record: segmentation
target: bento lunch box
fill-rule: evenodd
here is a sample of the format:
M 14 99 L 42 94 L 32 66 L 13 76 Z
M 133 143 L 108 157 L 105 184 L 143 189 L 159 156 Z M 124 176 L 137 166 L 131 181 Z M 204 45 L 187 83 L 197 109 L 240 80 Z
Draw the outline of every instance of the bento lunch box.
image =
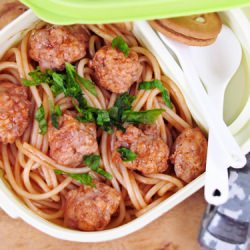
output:
M 60 239 L 81 242 L 98 242 L 112 240 L 132 233 L 142 228 L 168 211 L 198 190 L 204 185 L 204 174 L 203 174 L 167 199 L 143 215 L 124 225 L 111 229 L 95 232 L 83 232 L 73 230 L 59 226 L 40 217 L 33 212 L 16 196 L 7 183 L 0 175 L 0 206 L 7 214 L 13 218 L 20 218 L 37 229 L 49 235 Z M 234 135 L 245 153 L 250 152 L 250 53 L 250 25 L 244 13 L 240 10 L 232 10 L 221 13 L 222 21 L 232 28 L 241 43 L 244 55 L 242 61 L 241 66 L 232 80 L 226 93 L 225 102 L 225 119 Z M 157 35 L 145 21 L 136 21 L 134 24 L 134 33 L 139 41 L 155 55 L 164 73 L 176 83 L 182 91 L 193 117 L 200 126 L 206 129 L 208 128 L 195 101 L 189 93 L 182 70 L 172 55 L 163 44 Z M 0 57 L 4 54 L 6 50 L 19 41 L 29 29 L 33 27 L 39 20 L 31 10 L 29 10 L 4 28 L 0 33 Z

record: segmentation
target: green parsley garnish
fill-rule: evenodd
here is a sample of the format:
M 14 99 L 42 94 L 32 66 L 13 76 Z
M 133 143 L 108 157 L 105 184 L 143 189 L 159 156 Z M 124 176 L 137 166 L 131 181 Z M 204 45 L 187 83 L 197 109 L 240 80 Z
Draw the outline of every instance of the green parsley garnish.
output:
M 29 73 L 31 80 L 23 79 L 22 80 L 23 85 L 28 86 L 36 86 L 42 83 L 47 83 L 51 88 L 53 93 L 56 95 L 63 92 L 67 96 L 75 97 L 77 100 L 82 93 L 80 86 L 81 83 L 89 92 L 95 96 L 97 96 L 96 89 L 94 83 L 90 80 L 85 79 L 78 75 L 73 65 L 69 63 L 65 63 L 65 72 L 58 73 L 53 71 L 49 69 L 44 72 L 41 71 L 40 67 L 38 67 L 33 71 Z
M 168 107 L 172 109 L 173 106 L 171 102 L 169 94 L 165 87 L 163 85 L 161 81 L 156 79 L 156 80 L 151 81 L 147 81 L 140 83 L 139 88 L 139 89 L 150 90 L 148 89 L 158 88 L 162 94 L 162 96 L 163 100 Z
M 95 187 L 95 184 L 93 183 L 93 179 L 89 174 L 85 173 L 76 174 L 74 173 L 68 173 L 57 169 L 53 171 L 56 173 L 54 174 L 63 174 L 68 176 L 82 184 L 87 185 L 93 187 Z
M 42 72 L 40 68 L 41 67 L 37 67 L 34 71 L 30 72 L 29 71 L 29 75 L 32 79 L 33 80 L 22 79 L 22 81 L 23 85 L 28 86 L 36 86 L 41 84 L 42 83 L 53 84 L 51 76 L 53 73 L 53 71 L 51 70 L 47 70 L 46 72 Z
M 128 110 L 124 111 L 122 115 L 122 120 L 123 122 L 127 122 L 133 124 L 152 124 L 155 122 L 159 115 L 160 115 L 166 110 L 162 109 L 152 109 L 154 110 L 149 110 L 137 112 L 136 111 Z
M 88 80 L 83 78 L 77 74 L 76 73 L 76 77 L 77 81 L 85 87 L 85 89 L 87 89 L 92 95 L 97 96 L 97 92 L 95 86 L 91 80 Z
M 50 87 L 53 93 L 56 95 L 63 92 L 65 96 L 69 96 L 73 98 L 73 103 L 79 115 L 75 118 L 81 122 L 94 122 L 105 131 L 110 134 L 113 133 L 113 127 L 116 127 L 121 130 L 126 131 L 122 124 L 126 122 L 136 124 L 150 124 L 154 122 L 163 111 L 164 110 L 156 109 L 137 112 L 131 110 L 133 101 L 135 100 L 135 96 L 130 95 L 126 92 L 120 95 L 111 109 L 105 110 L 94 108 L 89 106 L 86 99 L 84 97 L 80 85 L 81 84 L 92 94 L 96 96 L 96 89 L 92 81 L 84 79 L 78 75 L 73 65 L 65 62 L 65 72 L 58 73 L 51 70 L 41 71 L 39 67 L 35 70 L 29 73 L 32 80 L 23 79 L 22 81 L 25 86 L 35 86 L 46 82 Z M 52 123 L 55 128 L 59 128 L 58 119 L 61 114 L 59 107 L 55 107 L 51 112 L 51 117 Z M 126 50 L 126 43 L 124 41 L 121 37 L 118 37 L 113 40 L 113 46 L 125 48 L 125 49 L 129 54 L 129 50 Z M 39 124 L 41 124 L 41 133 L 47 133 L 47 126 L 46 121 L 41 118 L 38 113 L 39 120 Z M 144 82 L 140 87 L 147 89 L 152 88 L 152 83 Z M 154 85 L 160 85 L 156 81 Z M 166 95 L 163 90 L 163 97 Z
M 81 115 L 76 117 L 77 120 L 83 123 L 90 122 L 94 122 L 96 121 L 95 114 L 92 110 L 78 110 L 78 111 Z
M 122 113 L 126 110 L 130 110 L 132 107 L 132 102 L 134 101 L 135 97 L 131 95 L 128 94 L 128 92 L 124 93 L 118 97 L 113 107 L 109 110 L 102 110 L 94 108 L 89 107 L 84 109 L 78 109 L 78 110 L 80 114 L 77 118 L 79 121 L 84 122 L 95 122 L 99 126 L 105 131 L 109 133 L 113 133 L 113 126 L 115 126 L 119 128 L 120 129 L 125 130 L 122 126 Z
M 66 79 L 64 82 L 64 87 L 63 91 L 66 97 L 67 96 L 74 97 L 78 102 L 80 108 L 82 109 L 87 107 L 87 102 L 85 98 L 84 99 L 83 94 L 79 84 L 76 80 L 76 72 L 74 66 L 68 63 L 65 64 L 66 74 Z
M 135 160 L 137 157 L 137 155 L 129 149 L 124 147 L 121 147 L 117 149 L 117 152 L 121 154 L 120 155 L 123 161 L 125 162 L 129 162 Z
M 75 118 L 81 122 L 94 122 L 105 131 L 111 134 L 113 133 L 113 129 L 112 127 L 113 125 L 108 110 L 103 110 L 95 108 L 88 107 L 84 109 L 78 109 L 78 112 L 81 114 Z
M 51 120 L 53 127 L 57 128 L 58 130 L 59 128 L 59 121 L 58 121 L 60 116 L 62 115 L 62 112 L 59 105 L 57 105 L 53 107 L 53 105 L 50 105 L 51 116 Z
M 113 132 L 113 127 L 112 129 L 113 124 L 110 117 L 109 112 L 108 110 L 97 110 L 96 112 L 97 116 L 96 120 L 96 124 L 99 126 L 105 131 L 110 134 L 114 133 Z
M 112 178 L 112 175 L 103 169 L 99 167 L 100 163 L 100 156 L 98 155 L 93 154 L 85 156 L 84 156 L 83 160 L 84 164 L 90 168 L 93 171 L 104 177 L 109 180 L 113 179 Z
M 131 95 L 130 96 L 128 92 L 126 92 L 124 93 L 118 97 L 114 105 L 111 109 L 111 113 L 113 114 L 113 117 L 115 113 L 116 115 L 115 119 L 120 122 L 121 122 L 122 115 L 124 111 L 133 109 L 132 108 L 132 104 L 136 97 Z
M 123 131 L 125 130 L 122 124 L 126 122 L 134 124 L 151 124 L 155 122 L 155 121 L 162 112 L 164 112 L 164 109 L 157 109 L 142 111 L 132 111 L 132 103 L 136 97 L 130 95 L 126 92 L 118 97 L 114 105 L 111 109 L 107 110 L 103 110 L 92 108 L 88 108 L 80 110 L 80 116 L 77 117 L 78 120 L 82 122 L 95 122 L 99 126 L 105 131 L 109 133 L 113 133 L 113 128 L 114 126 Z
M 35 114 L 35 120 L 38 122 L 40 131 L 38 132 L 43 135 L 47 133 L 48 128 L 46 119 L 45 118 L 45 111 L 43 106 L 41 103 L 41 105 L 37 110 Z
M 130 50 L 127 44 L 121 36 L 119 36 L 115 37 L 112 41 L 112 48 L 117 48 L 122 52 L 123 52 L 126 57 L 128 57 Z
M 63 92 L 64 93 L 66 93 L 65 80 L 66 82 L 66 75 L 57 73 L 55 72 L 54 71 L 51 75 L 52 79 L 52 83 L 50 84 L 48 83 L 51 87 L 52 92 L 56 95 L 57 95 Z

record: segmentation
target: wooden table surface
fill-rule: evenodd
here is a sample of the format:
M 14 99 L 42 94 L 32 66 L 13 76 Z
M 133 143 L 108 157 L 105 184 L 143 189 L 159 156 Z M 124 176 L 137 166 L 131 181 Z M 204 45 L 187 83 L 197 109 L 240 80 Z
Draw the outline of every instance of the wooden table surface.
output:
M 95 244 L 88 244 L 69 242 L 55 239 L 40 232 L 19 219 L 15 220 L 8 217 L 0 208 L 0 250 L 49 250 L 79 250 L 83 249 L 96 250 L 126 250 L 124 249 L 135 250 L 139 249 L 148 250 L 196 250 L 200 249 L 197 240 L 201 219 L 206 206 L 203 196 L 203 190 L 201 190 L 161 217 L 141 230 L 123 238 L 113 241 Z M 13 0 L 0 0 L 0 29 L 14 18 L 19 15 L 24 11 L 24 7 Z
M 22 221 L 21 219 L 14 220 L 8 217 L 4 212 L 0 210 L 0 249 L 3 250 L 77 250 L 83 249 L 94 250 L 200 250 L 197 240 L 202 215 L 205 208 L 205 203 L 203 197 L 203 190 L 201 190 L 192 196 L 144 228 L 132 234 L 120 239 L 108 242 L 92 244 L 78 243 L 68 242 L 52 238 L 38 231 Z

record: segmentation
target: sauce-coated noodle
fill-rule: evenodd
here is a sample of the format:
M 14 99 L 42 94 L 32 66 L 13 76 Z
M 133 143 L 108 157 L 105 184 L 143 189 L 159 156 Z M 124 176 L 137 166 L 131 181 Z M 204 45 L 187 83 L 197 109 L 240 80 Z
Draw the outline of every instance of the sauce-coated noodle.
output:
M 48 155 L 49 149 L 48 136 L 39 134 L 38 122 L 34 119 L 34 111 L 43 103 L 45 114 L 47 121 L 50 115 L 49 100 L 54 104 L 59 105 L 63 112 L 74 107 L 70 97 L 66 97 L 62 94 L 54 96 L 49 86 L 45 83 L 39 86 L 32 86 L 29 93 L 32 104 L 32 118 L 29 125 L 24 134 L 15 144 L 1 144 L 0 168 L 4 170 L 5 176 L 16 194 L 21 198 L 30 209 L 45 219 L 56 221 L 61 225 L 63 217 L 64 193 L 80 185 L 69 177 L 59 176 L 54 173 L 54 168 L 70 173 L 86 173 L 90 171 L 88 167 L 71 168 L 58 164 Z M 176 136 L 176 131 L 179 133 L 186 128 L 192 127 L 192 118 L 181 93 L 174 83 L 168 77 L 163 76 L 157 60 L 148 50 L 139 45 L 131 30 L 131 24 L 116 24 L 112 25 L 85 25 L 90 36 L 87 55 L 76 64 L 76 68 L 79 75 L 87 79 L 95 80 L 93 76 L 93 70 L 87 66 L 97 50 L 105 44 L 110 44 L 113 38 L 118 35 L 122 36 L 132 50 L 139 54 L 139 60 L 143 66 L 143 71 L 139 81 L 148 81 L 155 79 L 159 79 L 169 91 L 173 101 L 174 109 L 169 109 L 162 100 L 161 95 L 157 89 L 147 90 L 137 90 L 138 82 L 131 87 L 131 93 L 135 94 L 136 98 L 132 105 L 134 110 L 161 108 L 167 110 L 156 120 L 160 130 L 160 137 L 171 147 Z M 119 208 L 108 227 L 112 228 L 128 222 L 134 218 L 143 214 L 183 187 L 182 182 L 173 175 L 164 173 L 147 175 L 130 170 L 121 164 L 112 163 L 111 151 L 114 140 L 114 135 L 110 135 L 105 132 L 101 132 L 100 137 L 99 150 L 102 160 L 102 167 L 107 171 L 112 174 L 113 178 L 109 184 L 115 188 L 118 192 L 122 192 L 122 200 Z M 21 78 L 31 79 L 28 73 L 35 69 L 28 55 L 28 48 L 29 34 L 24 37 L 19 45 L 5 53 L 4 60 L 0 62 L 0 86 L 2 81 L 7 81 L 17 85 Z M 117 97 L 116 93 L 112 94 L 96 85 L 97 94 L 96 98 L 81 85 L 84 95 L 90 105 L 100 109 L 106 109 L 112 107 Z

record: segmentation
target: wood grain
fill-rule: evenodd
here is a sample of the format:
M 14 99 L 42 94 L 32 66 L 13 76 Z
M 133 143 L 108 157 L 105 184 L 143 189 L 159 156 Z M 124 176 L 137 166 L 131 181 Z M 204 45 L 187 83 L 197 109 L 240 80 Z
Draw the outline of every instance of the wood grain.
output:
M 7 216 L 4 212 L 0 210 L 0 250 L 48 250 L 80 250 L 84 249 L 95 250 L 137 250 L 141 249 L 146 250 L 196 250 L 200 249 L 197 240 L 201 218 L 205 208 L 206 204 L 203 197 L 203 190 L 201 190 L 155 221 L 141 230 L 123 238 L 109 242 L 94 244 L 88 244 L 69 242 L 55 239 L 40 232 L 24 222 L 20 219 L 14 220 Z M 4 26 L 17 16 L 21 14 L 25 9 L 21 4 L 13 0 L 0 0 L 0 28 Z
M 25 6 L 17 1 L 13 0 L 8 0 L 6 1 L 0 0 L 0 29 L 10 22 L 15 18 L 21 14 L 26 10 L 27 10 L 26 6 Z
M 0 249 L 3 250 L 52 250 L 78 250 L 82 249 L 95 250 L 137 250 L 141 249 L 146 250 L 199 250 L 200 248 L 197 241 L 201 218 L 206 205 L 203 196 L 203 190 L 201 190 L 161 217 L 141 230 L 123 238 L 108 242 L 91 244 L 68 242 L 55 239 L 40 232 L 30 226 L 19 219 L 15 220 L 11 219 L 0 210 Z

